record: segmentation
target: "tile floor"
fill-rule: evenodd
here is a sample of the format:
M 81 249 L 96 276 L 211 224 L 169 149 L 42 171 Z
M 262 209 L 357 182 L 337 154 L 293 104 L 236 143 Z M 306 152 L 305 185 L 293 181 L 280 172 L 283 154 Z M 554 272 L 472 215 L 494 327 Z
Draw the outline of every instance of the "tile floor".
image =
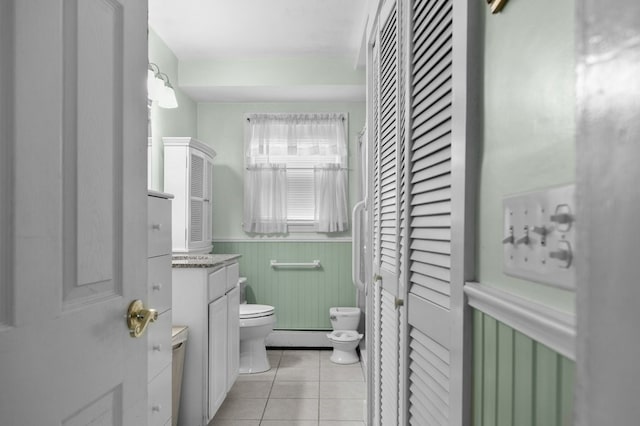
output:
M 337 365 L 330 361 L 331 350 L 267 350 L 272 368 L 269 372 L 247 375 L 241 374 L 209 426 L 364 426 L 364 419 L 366 388 L 360 363 L 349 365 Z

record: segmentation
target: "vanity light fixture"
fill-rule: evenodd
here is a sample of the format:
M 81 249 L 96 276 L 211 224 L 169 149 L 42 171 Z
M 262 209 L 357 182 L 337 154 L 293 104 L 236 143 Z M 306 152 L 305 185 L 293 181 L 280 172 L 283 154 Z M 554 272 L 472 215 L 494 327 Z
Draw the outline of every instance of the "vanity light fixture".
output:
M 160 107 L 169 109 L 178 107 L 178 105 L 175 92 L 169 80 L 167 74 L 161 72 L 158 66 L 153 63 L 149 63 L 148 68 L 148 78 L 147 82 L 148 98 L 151 101 L 157 101 Z

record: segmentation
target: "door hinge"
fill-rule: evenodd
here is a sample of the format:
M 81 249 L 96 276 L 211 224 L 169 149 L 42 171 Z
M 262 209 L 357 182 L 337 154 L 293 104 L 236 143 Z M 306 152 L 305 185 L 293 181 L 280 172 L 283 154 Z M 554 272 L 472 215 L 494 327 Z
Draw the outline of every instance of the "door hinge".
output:
M 396 297 L 394 301 L 394 304 L 396 309 L 404 305 L 404 300 Z

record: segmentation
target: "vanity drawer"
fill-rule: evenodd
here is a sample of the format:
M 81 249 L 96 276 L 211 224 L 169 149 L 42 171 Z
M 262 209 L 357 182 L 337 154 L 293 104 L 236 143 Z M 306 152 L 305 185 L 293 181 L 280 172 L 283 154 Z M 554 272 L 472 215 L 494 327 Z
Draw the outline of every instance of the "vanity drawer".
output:
M 165 369 L 148 384 L 148 424 L 155 426 L 163 426 L 171 419 L 172 405 L 171 395 L 172 393 L 172 370 L 170 364 Z
M 239 263 L 234 263 L 226 266 L 226 279 L 227 281 L 226 290 L 229 291 L 233 289 L 238 285 L 239 277 Z
M 222 296 L 226 293 L 226 268 L 222 267 L 221 268 L 209 273 L 208 278 L 208 300 L 211 301 L 215 300 Z
M 148 221 L 147 225 L 148 245 L 148 257 L 152 257 L 171 253 L 171 210 L 170 205 L 171 201 L 167 199 L 150 196 L 148 199 Z
M 148 338 L 148 378 L 151 379 L 158 375 L 166 366 L 171 364 L 172 355 L 171 332 L 171 310 L 163 314 L 159 315 L 157 320 L 153 323 L 149 324 L 147 331 L 149 333 Z
M 148 285 L 147 289 L 148 299 L 148 306 L 156 310 L 161 313 L 171 309 L 172 293 L 171 255 L 165 255 L 148 259 Z

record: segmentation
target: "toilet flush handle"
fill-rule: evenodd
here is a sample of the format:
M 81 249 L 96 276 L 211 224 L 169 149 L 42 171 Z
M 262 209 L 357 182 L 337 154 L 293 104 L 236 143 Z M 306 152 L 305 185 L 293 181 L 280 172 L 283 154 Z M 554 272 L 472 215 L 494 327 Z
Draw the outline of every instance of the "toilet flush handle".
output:
M 337 318 L 335 315 L 330 315 L 330 320 L 334 321 L 338 319 Z

